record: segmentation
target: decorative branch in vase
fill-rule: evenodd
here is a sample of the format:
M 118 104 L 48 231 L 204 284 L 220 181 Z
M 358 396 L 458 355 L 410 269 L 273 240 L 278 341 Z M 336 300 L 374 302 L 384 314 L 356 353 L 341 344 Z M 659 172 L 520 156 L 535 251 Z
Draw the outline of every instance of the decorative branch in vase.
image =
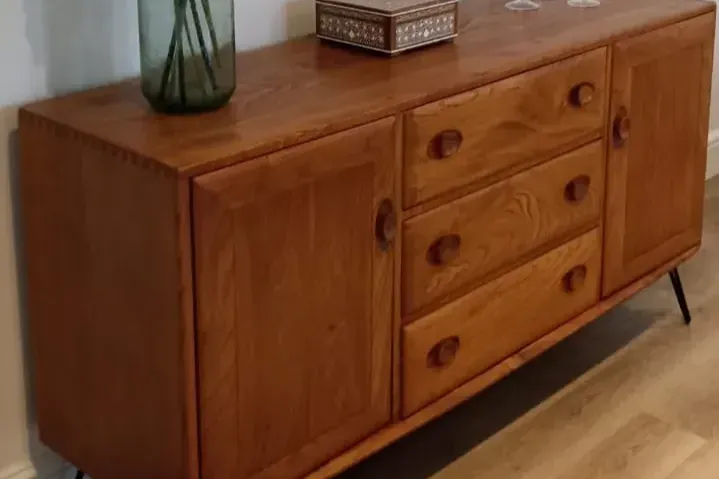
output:
M 157 0 L 138 0 L 140 24 L 140 42 L 142 62 L 142 89 L 151 106 L 159 111 L 171 113 L 187 113 L 211 110 L 226 104 L 234 93 L 235 85 L 235 61 L 234 0 L 174 0 L 161 2 Z

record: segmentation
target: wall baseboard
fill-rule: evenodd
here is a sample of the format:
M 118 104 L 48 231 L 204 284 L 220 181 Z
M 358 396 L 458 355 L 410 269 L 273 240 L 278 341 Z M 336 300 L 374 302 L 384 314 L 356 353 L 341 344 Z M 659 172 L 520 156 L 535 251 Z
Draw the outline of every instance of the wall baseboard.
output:
M 719 129 L 715 129 L 710 131 L 708 139 L 708 151 L 707 164 L 706 179 L 719 175 Z
M 27 461 L 16 464 L 13 464 L 1 470 L 0 471 L 0 479 L 36 479 L 36 471 L 33 465 L 30 461 Z

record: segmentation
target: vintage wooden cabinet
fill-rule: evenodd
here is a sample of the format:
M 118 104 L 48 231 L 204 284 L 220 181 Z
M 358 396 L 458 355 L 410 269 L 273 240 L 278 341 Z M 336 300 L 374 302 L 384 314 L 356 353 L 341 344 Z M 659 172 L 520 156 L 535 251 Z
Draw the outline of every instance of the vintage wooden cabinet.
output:
M 19 112 L 25 264 L 39 426 L 44 442 L 96 479 L 212 479 L 330 477 L 461 403 L 662 276 L 695 253 L 700 245 L 714 33 L 714 4 L 689 0 L 610 0 L 593 10 L 570 9 L 564 2 L 545 2 L 539 12 L 511 13 L 498 1 L 464 1 L 460 37 L 454 42 L 388 60 L 303 39 L 238 55 L 239 83 L 235 100 L 224 110 L 199 116 L 165 118 L 148 110 L 135 80 L 29 105 Z

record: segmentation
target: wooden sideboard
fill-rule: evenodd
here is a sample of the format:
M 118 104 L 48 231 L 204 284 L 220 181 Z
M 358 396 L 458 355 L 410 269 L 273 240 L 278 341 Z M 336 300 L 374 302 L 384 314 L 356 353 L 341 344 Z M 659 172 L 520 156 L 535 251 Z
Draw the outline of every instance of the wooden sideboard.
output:
M 166 117 L 150 112 L 135 80 L 37 103 L 20 110 L 20 137 L 24 247 L 37 411 L 42 441 L 97 479 L 213 479 L 327 477 L 338 473 L 464 401 L 676 267 L 698 250 L 700 242 L 715 20 L 713 4 L 694 0 L 603 0 L 599 9 L 571 9 L 562 0 L 545 0 L 538 12 L 510 13 L 496 0 L 464 0 L 457 41 L 390 59 L 303 39 L 238 55 L 239 82 L 235 99 L 226 109 L 200 116 Z

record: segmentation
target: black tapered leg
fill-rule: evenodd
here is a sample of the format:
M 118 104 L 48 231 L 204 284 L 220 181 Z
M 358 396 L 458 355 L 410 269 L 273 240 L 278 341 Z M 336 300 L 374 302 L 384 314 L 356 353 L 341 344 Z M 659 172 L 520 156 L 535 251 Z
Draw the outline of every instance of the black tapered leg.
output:
M 681 281 L 678 270 L 676 268 L 668 272 L 673 286 L 674 291 L 686 324 L 690 324 L 692 319 L 691 316 L 683 289 Z
M 78 469 L 76 474 L 75 479 L 83 479 L 84 477 L 84 472 Z

